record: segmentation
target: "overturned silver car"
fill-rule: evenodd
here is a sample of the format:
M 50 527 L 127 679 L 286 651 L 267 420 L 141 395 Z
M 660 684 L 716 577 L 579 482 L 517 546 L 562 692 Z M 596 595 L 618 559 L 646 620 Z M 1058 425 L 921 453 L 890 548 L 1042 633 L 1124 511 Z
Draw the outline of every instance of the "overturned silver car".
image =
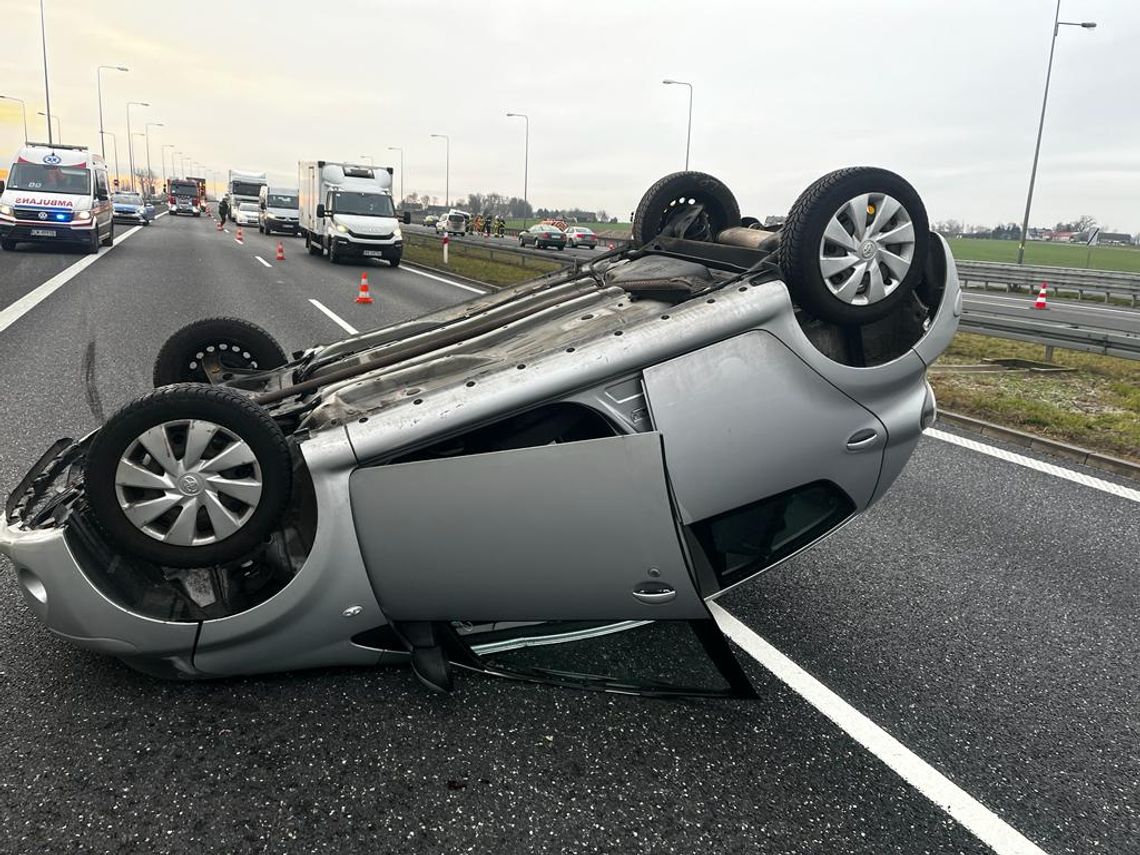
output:
M 781 228 L 765 229 L 741 214 L 729 189 L 711 176 L 688 172 L 665 177 L 645 194 L 634 221 L 635 248 L 605 254 L 579 271 L 513 286 L 419 318 L 288 356 L 265 330 L 240 319 L 208 319 L 175 332 L 157 357 L 154 390 L 125 407 L 88 437 L 56 442 L 10 495 L 0 537 L 30 608 L 57 636 L 162 676 L 198 678 L 328 666 L 408 662 L 425 685 L 447 690 L 455 666 L 503 676 L 649 694 L 700 694 L 683 686 L 633 683 L 601 674 L 505 665 L 492 653 L 665 621 L 690 625 L 725 679 L 727 694 L 748 695 L 747 682 L 710 619 L 707 601 L 785 560 L 845 524 L 883 495 L 903 468 L 936 409 L 924 372 L 956 332 L 962 297 L 946 242 L 929 232 L 923 204 L 907 182 L 884 169 L 856 168 L 828 174 L 804 191 Z

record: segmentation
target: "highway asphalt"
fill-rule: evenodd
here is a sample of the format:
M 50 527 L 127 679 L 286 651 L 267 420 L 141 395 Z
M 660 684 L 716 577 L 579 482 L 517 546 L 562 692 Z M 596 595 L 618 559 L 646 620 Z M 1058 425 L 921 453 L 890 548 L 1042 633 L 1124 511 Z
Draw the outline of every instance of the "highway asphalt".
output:
M 503 247 L 527 252 L 549 257 L 556 261 L 567 256 L 581 260 L 588 260 L 607 251 L 604 239 L 599 240 L 599 246 L 593 250 L 582 247 L 574 247 L 563 250 L 549 249 L 539 249 L 534 246 L 521 247 L 517 237 L 486 237 L 481 234 L 470 234 L 462 237 L 452 237 L 451 240 L 461 242 L 492 247 Z M 404 227 L 410 232 L 426 236 L 438 236 L 434 228 L 412 224 Z
M 1037 310 L 1033 308 L 1037 294 L 1002 294 L 974 290 L 964 291 L 964 304 L 967 312 L 975 311 L 1015 318 L 1024 317 L 1039 322 L 1125 332 L 1140 336 L 1140 309 L 1088 301 L 1078 301 L 1049 297 L 1046 310 Z
M 0 575 L 0 853 L 306 852 L 435 852 L 984 853 L 988 846 L 770 672 L 739 652 L 761 698 L 750 702 L 662 702 L 462 677 L 453 696 L 428 696 L 404 669 L 330 670 L 191 684 L 158 681 L 53 638 L 30 614 L 5 560 Z M 883 502 L 815 548 L 722 598 L 722 606 L 1049 855 L 1134 852 L 1140 835 L 1140 717 L 1137 706 L 1140 512 L 1137 502 L 929 436 Z M 108 251 L 0 332 L 6 418 L 0 424 L 0 481 L 8 490 L 54 437 L 88 432 L 114 409 L 147 390 L 153 356 L 171 331 L 203 315 L 235 314 L 263 324 L 290 350 L 339 337 L 342 330 L 312 299 L 360 330 L 465 299 L 471 292 L 404 269 L 368 264 L 374 305 L 354 304 L 361 269 L 309 257 L 298 240 L 284 239 L 287 261 L 273 260 L 275 241 L 247 231 L 243 246 L 205 220 L 163 218 Z M 82 255 L 0 253 L 0 315 Z M 610 641 L 632 669 L 670 657 L 637 631 Z

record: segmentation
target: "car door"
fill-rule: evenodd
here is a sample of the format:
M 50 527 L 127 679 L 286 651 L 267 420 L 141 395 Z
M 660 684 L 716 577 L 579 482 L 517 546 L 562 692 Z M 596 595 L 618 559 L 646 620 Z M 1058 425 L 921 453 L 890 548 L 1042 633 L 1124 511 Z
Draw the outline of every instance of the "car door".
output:
M 643 379 L 653 424 L 663 437 L 666 465 L 682 523 L 695 555 L 704 593 L 727 588 L 777 563 L 842 524 L 871 501 L 881 469 L 887 430 L 876 416 L 816 373 L 774 334 L 759 329 L 645 369 Z
M 353 517 L 360 546 L 376 597 L 388 618 L 396 621 L 695 620 L 709 618 L 688 566 L 666 480 L 661 435 L 645 433 L 363 468 L 352 473 L 350 488 Z

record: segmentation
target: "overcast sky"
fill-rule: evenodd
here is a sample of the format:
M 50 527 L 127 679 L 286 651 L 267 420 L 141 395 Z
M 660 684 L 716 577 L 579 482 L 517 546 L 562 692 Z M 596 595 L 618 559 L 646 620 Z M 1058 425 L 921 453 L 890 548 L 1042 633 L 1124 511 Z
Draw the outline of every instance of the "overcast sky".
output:
M 160 145 L 167 142 L 214 170 L 256 169 L 294 185 L 298 159 L 358 160 L 363 153 L 395 165 L 394 145 L 405 147 L 406 190 L 444 196 L 444 143 L 428 134 L 451 135 L 451 197 L 478 190 L 523 195 L 523 121 L 504 116 L 509 110 L 531 115 L 529 200 L 536 206 L 602 208 L 624 220 L 650 183 L 684 164 L 687 89 L 660 83 L 666 76 L 694 83 L 691 168 L 713 173 L 732 186 L 746 215 L 782 214 L 809 181 L 840 165 L 873 164 L 899 171 L 919 189 L 933 219 L 955 218 L 975 225 L 1022 219 L 1055 8 L 1051 0 L 855 0 L 526 2 L 343 0 L 324 2 L 204 0 L 46 0 L 52 112 L 60 117 L 64 140 L 98 147 L 95 65 L 125 65 L 130 73 L 103 72 L 106 128 L 117 134 L 122 171 L 126 173 L 126 101 L 148 101 L 152 108 L 132 110 L 136 131 L 152 120 L 152 166 L 158 173 Z M 1063 0 L 1062 20 L 1096 20 L 1097 30 L 1060 29 L 1032 223 L 1046 225 L 1089 212 L 1113 230 L 1140 232 L 1140 2 L 1136 0 Z M 44 139 L 44 90 L 37 0 L 1 0 L 0 93 L 27 100 L 31 138 Z M 9 151 L 23 140 L 19 104 L 0 102 L 0 150 Z

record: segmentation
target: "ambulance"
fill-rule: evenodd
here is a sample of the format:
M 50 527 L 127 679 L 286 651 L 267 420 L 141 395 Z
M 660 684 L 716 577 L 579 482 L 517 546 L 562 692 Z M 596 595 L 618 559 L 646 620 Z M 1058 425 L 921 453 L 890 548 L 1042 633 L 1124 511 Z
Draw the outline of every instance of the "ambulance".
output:
M 11 252 L 21 243 L 38 243 L 80 247 L 91 253 L 97 253 L 100 246 L 111 246 L 114 238 L 113 209 L 105 160 L 82 146 L 29 143 L 19 149 L 5 181 L 0 182 L 0 248 Z

